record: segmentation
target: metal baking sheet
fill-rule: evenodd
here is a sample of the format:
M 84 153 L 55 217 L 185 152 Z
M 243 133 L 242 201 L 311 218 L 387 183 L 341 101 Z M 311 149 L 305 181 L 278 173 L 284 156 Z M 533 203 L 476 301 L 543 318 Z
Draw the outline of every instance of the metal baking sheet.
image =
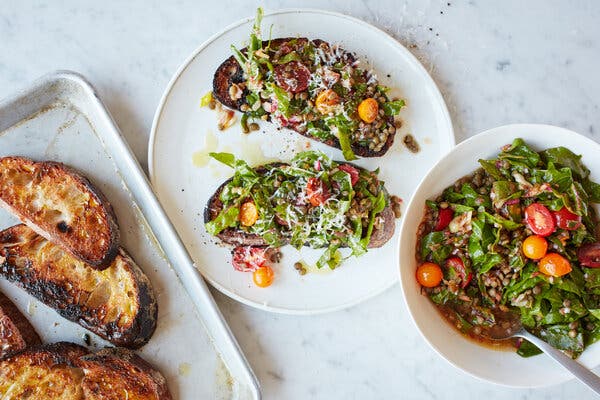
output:
M 141 168 L 93 88 L 83 77 L 71 72 L 58 72 L 43 77 L 26 90 L 0 103 L 0 156 L 13 155 L 27 156 L 37 160 L 53 160 L 63 162 L 78 169 L 98 186 L 111 202 L 118 218 L 122 236 L 122 244 L 150 278 L 158 298 L 159 312 L 157 329 L 150 342 L 137 352 L 157 367 L 167 379 L 171 391 L 175 399 L 260 399 L 260 390 L 256 379 L 209 292 L 156 198 Z M 52 342 L 64 340 L 84 344 L 86 333 L 91 337 L 91 347 L 100 348 L 110 344 L 81 327 L 62 318 L 55 312 L 5 280 L 0 280 L 0 290 L 7 294 L 28 317 L 45 342 Z M 0 228 L 4 229 L 18 222 L 15 217 L 0 209 Z

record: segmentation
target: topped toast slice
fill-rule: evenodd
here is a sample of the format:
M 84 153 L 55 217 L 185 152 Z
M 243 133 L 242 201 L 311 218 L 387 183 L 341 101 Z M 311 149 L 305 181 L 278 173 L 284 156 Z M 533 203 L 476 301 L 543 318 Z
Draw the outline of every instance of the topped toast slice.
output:
M 20 351 L 30 346 L 41 344 L 41 341 L 32 325 L 18 309 L 4 294 L 0 293 L 0 359 L 9 354 Z
M 25 225 L 20 224 L 0 232 L 0 275 L 15 283 L 45 304 L 55 309 L 61 316 L 75 322 L 117 345 L 136 348 L 146 344 L 156 328 L 157 312 L 157 302 L 149 279 L 122 248 L 109 267 L 101 271 L 91 268 L 86 264 L 72 256 Z
M 82 347 L 72 343 L 61 342 L 31 348 L 9 356 L 0 361 L 0 399 L 7 400 L 37 399 L 80 400 L 171 400 L 172 398 L 164 378 L 160 373 L 140 357 L 125 349 L 115 348 L 102 350 L 94 354 Z
M 75 367 L 80 357 L 85 355 L 89 352 L 83 347 L 70 343 L 60 342 L 58 343 L 30 348 L 23 351 L 9 356 L 0 361 L 0 397 L 4 400 L 38 399 L 73 400 L 84 400 L 82 384 L 84 376 L 82 369 Z
M 308 151 L 297 154 L 289 164 L 281 163 L 268 164 L 252 169 L 244 162 L 227 153 L 210 154 L 216 159 L 235 169 L 234 176 L 222 184 L 208 201 L 204 215 L 206 231 L 226 243 L 238 246 L 263 246 L 278 247 L 288 244 L 298 247 L 326 248 L 316 267 L 328 266 L 333 269 L 343 261 L 337 250 L 343 247 L 351 247 L 353 255 L 360 256 L 372 248 L 383 246 L 393 235 L 395 228 L 395 218 L 389 194 L 375 173 L 349 163 L 333 161 L 321 152 Z M 240 251 L 234 251 L 234 267 L 238 258 L 256 258 L 257 251 Z
M 107 267 L 118 253 L 119 233 L 117 222 L 112 207 L 101 192 L 88 180 L 66 165 L 54 162 L 36 162 L 24 157 L 0 157 L 0 204 L 6 208 L 41 235 L 58 244 L 74 256 L 94 268 L 101 269 Z
M 262 10 L 259 9 L 250 38 L 250 45 L 240 50 L 233 48 L 233 54 L 218 67 L 213 78 L 213 97 L 225 106 L 243 112 L 242 127 L 247 132 L 247 119 L 269 120 L 278 127 L 291 129 L 304 136 L 342 150 L 345 160 L 354 160 L 356 156 L 369 157 L 382 157 L 392 146 L 396 132 L 394 118 L 405 104 L 403 100 L 391 100 L 388 96 L 388 88 L 380 83 L 373 72 L 361 68 L 355 55 L 320 39 L 313 40 L 302 37 L 261 40 L 260 29 Z

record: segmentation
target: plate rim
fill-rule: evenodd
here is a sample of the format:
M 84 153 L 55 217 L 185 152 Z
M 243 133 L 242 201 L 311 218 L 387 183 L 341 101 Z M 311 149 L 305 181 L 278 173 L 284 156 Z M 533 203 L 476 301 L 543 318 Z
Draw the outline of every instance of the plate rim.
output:
M 563 369 L 563 373 L 560 378 L 548 383 L 528 384 L 511 383 L 506 381 L 491 378 L 481 375 L 474 371 L 465 369 L 456 362 L 446 357 L 444 350 L 433 343 L 423 332 L 421 328 L 424 322 L 418 322 L 414 315 L 407 298 L 408 283 L 402 277 L 402 270 L 400 253 L 398 250 L 397 271 L 400 289 L 402 294 L 402 302 L 409 314 L 411 323 L 417 331 L 419 335 L 436 354 L 447 363 L 462 373 L 477 379 L 482 382 L 491 383 L 500 387 L 530 389 L 543 388 L 555 386 L 572 380 L 576 378 L 567 370 L 557 365 L 557 368 Z M 486 137 L 510 130 L 545 129 L 561 130 L 577 136 L 592 145 L 600 149 L 600 143 L 580 133 L 561 126 L 539 123 L 512 123 L 489 128 L 481 131 L 459 143 L 455 147 L 453 151 L 458 149 L 467 145 L 472 141 L 485 139 Z M 421 180 L 416 188 L 415 193 L 420 190 L 425 180 L 429 178 L 431 172 L 435 169 L 449 157 L 449 152 L 438 160 Z M 400 226 L 400 236 L 404 235 L 405 225 L 406 219 L 402 219 Z M 413 207 L 414 196 L 413 195 L 407 205 L 406 210 Z M 547 357 L 548 364 L 555 363 L 552 359 L 542 354 L 541 357 Z M 585 366 L 591 370 L 600 365 L 600 358 L 594 367 Z M 489 349 L 490 352 L 501 352 L 501 350 L 497 350 Z M 511 137 L 518 137 L 518 135 L 512 135 L 507 140 Z
M 448 131 L 448 135 L 443 135 L 446 142 L 442 144 L 441 159 L 456 146 L 456 140 L 453 123 L 445 101 L 438 86 L 421 62 L 398 40 L 382 29 L 360 19 L 338 12 L 313 8 L 287 8 L 266 12 L 264 16 L 275 16 L 285 14 L 319 14 L 348 20 L 373 31 L 393 44 L 396 49 L 412 64 L 423 77 L 432 90 L 432 96 Z M 179 66 L 164 90 L 154 115 L 148 143 L 148 168 L 150 181 L 153 189 L 156 183 L 155 164 L 155 145 L 158 127 L 166 104 L 172 92 L 174 86 L 186 69 L 203 50 L 223 35 L 236 28 L 254 20 L 254 16 L 249 16 L 232 23 L 208 38 L 189 55 Z M 377 296 L 399 283 L 398 279 L 393 280 L 377 288 L 365 295 L 337 305 L 306 309 L 300 309 L 278 306 L 273 306 L 247 299 L 207 276 L 201 268 L 196 267 L 202 276 L 215 288 L 227 296 L 243 304 L 268 312 L 290 315 L 317 315 L 346 309 Z M 394 256 L 399 260 L 400 234 L 395 242 Z

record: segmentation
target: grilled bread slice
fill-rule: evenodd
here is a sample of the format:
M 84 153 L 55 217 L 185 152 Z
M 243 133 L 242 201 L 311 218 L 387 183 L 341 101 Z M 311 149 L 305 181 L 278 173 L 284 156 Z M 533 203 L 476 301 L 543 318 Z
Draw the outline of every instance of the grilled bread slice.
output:
M 84 400 L 82 383 L 84 378 L 83 370 L 75 366 L 80 357 L 88 353 L 85 348 L 71 343 L 60 342 L 58 343 L 31 348 L 4 358 L 0 363 L 0 398 L 4 400 L 38 399 L 75 400 Z
M 149 279 L 122 248 L 111 265 L 102 271 L 96 270 L 72 256 L 25 225 L 21 224 L 0 232 L 0 275 L 22 287 L 30 294 L 54 309 L 62 316 L 77 323 L 104 338 L 117 345 L 133 348 L 140 347 L 147 342 L 155 330 L 157 317 L 157 302 Z
M 32 325 L 18 309 L 4 294 L 0 293 L 0 359 L 8 355 L 22 350 L 30 346 L 41 344 L 41 341 Z
M 4 400 L 38 399 L 89 400 L 172 400 L 164 377 L 149 364 L 129 350 L 119 348 L 102 350 L 95 354 L 91 354 L 84 348 L 72 343 L 61 342 L 28 349 L 3 359 L 0 363 L 0 398 Z
M 237 60 L 232 55 L 222 63 L 215 72 L 213 79 L 213 97 L 225 106 L 238 111 L 246 104 L 246 97 L 249 93 L 248 89 L 245 87 L 246 81 L 243 70 Z M 379 157 L 384 155 L 393 145 L 395 134 L 395 129 L 393 133 L 388 135 L 384 145 L 378 150 L 374 150 L 366 146 L 355 143 L 351 145 L 353 152 L 357 155 L 363 157 Z M 325 41 L 318 39 L 311 40 L 307 38 L 278 38 L 270 41 L 270 48 L 277 48 L 293 41 L 295 47 L 310 41 L 317 48 L 321 47 L 330 48 L 331 46 Z M 310 139 L 319 141 L 335 148 L 341 149 L 340 141 L 336 138 L 323 139 L 312 135 L 307 132 L 289 126 L 287 127 Z M 356 61 L 356 57 L 352 53 L 339 49 L 342 54 L 340 58 L 346 60 L 346 64 L 352 64 Z M 234 100 L 231 95 L 233 84 L 244 87 L 241 97 L 235 96 Z M 389 126 L 393 126 L 394 122 L 393 116 L 386 116 L 385 121 Z M 263 41 L 263 48 L 269 46 L 269 41 Z M 247 54 L 247 48 L 243 48 L 240 53 Z
M 16 215 L 24 222 L 41 235 L 58 244 L 74 256 L 95 268 L 102 269 L 110 264 L 118 252 L 119 236 L 117 221 L 111 206 L 102 193 L 88 180 L 66 165 L 54 162 L 37 162 L 21 157 L 0 157 L 0 204 Z
M 372 233 L 368 247 L 371 248 L 377 248 L 382 246 L 394 236 L 395 226 L 395 216 L 390 204 L 378 215 L 383 220 L 379 228 L 375 227 Z M 267 246 L 268 244 L 261 236 L 233 228 L 227 228 L 216 236 L 225 243 L 237 246 Z M 230 178 L 223 183 L 209 199 L 204 211 L 204 222 L 206 223 L 215 219 L 223 209 L 223 203 L 220 198 L 220 196 L 225 187 L 234 179 Z M 286 164 L 277 162 L 256 168 L 256 172 L 263 173 L 271 166 L 280 167 Z M 363 169 L 351 163 L 339 163 L 349 165 L 358 170 Z
M 119 348 L 108 348 L 80 358 L 79 365 L 83 368 L 85 377 L 83 383 L 84 399 L 89 400 L 114 400 L 126 398 L 132 400 L 172 400 L 165 378 L 149 364 L 130 350 Z

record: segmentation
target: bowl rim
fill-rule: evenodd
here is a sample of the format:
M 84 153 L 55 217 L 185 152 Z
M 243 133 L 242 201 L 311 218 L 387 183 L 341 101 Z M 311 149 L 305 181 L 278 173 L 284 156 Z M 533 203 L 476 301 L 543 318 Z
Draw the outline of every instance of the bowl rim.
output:
M 404 212 L 406 216 L 415 209 L 417 195 L 423 191 L 425 186 L 439 167 L 440 164 L 444 164 L 463 148 L 474 142 L 485 142 L 485 138 L 509 131 L 534 131 L 549 130 L 576 137 L 585 144 L 597 149 L 600 154 L 600 144 L 589 138 L 579 133 L 562 127 L 546 124 L 524 123 L 497 126 L 478 133 L 459 143 L 436 162 L 422 178 L 408 202 Z M 451 365 L 466 374 L 483 381 L 506 387 L 519 388 L 537 388 L 554 386 L 568 381 L 575 378 L 567 372 L 562 379 L 557 379 L 545 384 L 513 384 L 504 381 L 492 379 L 486 376 L 480 375 L 473 371 L 462 366 L 450 357 L 446 356 L 445 350 L 432 342 L 422 329 L 423 322 L 418 321 L 407 297 L 407 291 L 411 289 L 402 275 L 402 254 L 401 249 L 404 236 L 412 233 L 407 225 L 408 217 L 401 220 L 399 240 L 397 251 L 397 261 L 399 284 L 404 304 L 409 313 L 410 319 L 420 335 L 434 352 Z M 507 135 L 507 143 L 518 137 L 518 134 Z M 478 347 L 487 348 L 482 345 L 478 345 L 475 341 L 464 338 Z M 488 348 L 489 351 L 498 352 L 502 351 Z M 594 363 L 596 367 L 600 363 L 600 359 Z M 554 362 L 548 357 L 549 363 Z M 461 335 L 453 329 L 456 334 Z

